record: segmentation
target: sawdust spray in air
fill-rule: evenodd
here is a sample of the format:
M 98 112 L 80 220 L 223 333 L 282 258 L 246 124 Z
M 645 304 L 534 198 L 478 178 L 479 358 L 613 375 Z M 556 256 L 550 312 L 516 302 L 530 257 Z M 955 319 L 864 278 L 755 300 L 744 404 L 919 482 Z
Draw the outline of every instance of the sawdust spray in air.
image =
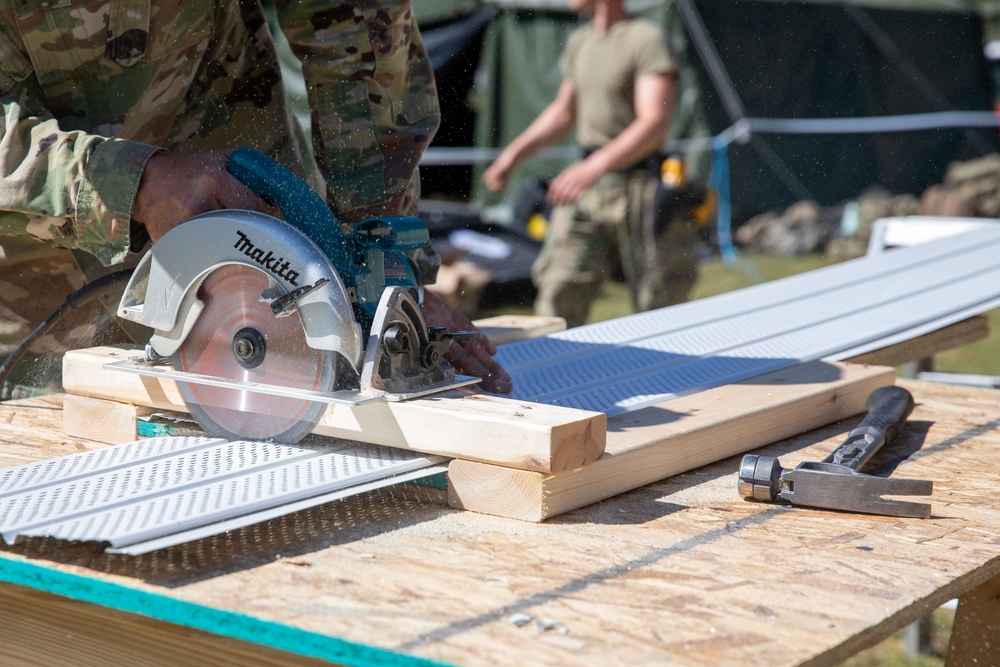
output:
M 121 343 L 138 343 L 143 339 L 134 331 L 128 332 L 122 327 L 128 324 L 118 318 L 115 311 L 124 283 L 117 281 L 91 286 L 71 295 L 63 305 L 16 347 L 11 346 L 0 351 L 3 368 L 0 378 L 0 401 L 44 395 L 62 391 L 62 361 L 65 351 Z

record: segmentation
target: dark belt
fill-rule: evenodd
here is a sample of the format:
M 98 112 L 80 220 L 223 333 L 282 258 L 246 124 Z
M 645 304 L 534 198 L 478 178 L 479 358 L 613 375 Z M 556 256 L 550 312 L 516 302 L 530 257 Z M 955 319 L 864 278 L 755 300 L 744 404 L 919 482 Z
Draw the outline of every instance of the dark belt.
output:
M 645 171 L 659 177 L 661 165 L 668 155 L 659 152 L 655 152 L 638 162 L 623 169 L 617 170 L 618 173 L 629 174 L 639 171 Z M 599 147 L 581 147 L 581 151 L 582 159 L 585 159 L 599 149 Z

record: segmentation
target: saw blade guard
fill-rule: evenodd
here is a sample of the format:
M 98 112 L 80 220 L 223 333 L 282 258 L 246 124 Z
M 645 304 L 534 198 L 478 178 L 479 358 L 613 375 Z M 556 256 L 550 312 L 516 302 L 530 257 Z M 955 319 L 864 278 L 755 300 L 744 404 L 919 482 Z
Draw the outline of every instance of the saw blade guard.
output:
M 355 310 L 340 275 L 320 248 L 305 234 L 286 222 L 262 213 L 238 210 L 224 210 L 200 215 L 172 229 L 156 242 L 138 265 L 119 305 L 118 316 L 155 329 L 149 343 L 158 356 L 169 357 L 175 353 L 188 335 L 203 308 L 197 291 L 206 276 L 218 268 L 230 264 L 244 265 L 265 273 L 273 286 L 271 292 L 274 299 L 290 294 L 296 297 L 284 307 L 299 314 L 307 345 L 315 349 L 339 352 L 359 373 L 364 343 L 361 327 L 355 319 Z

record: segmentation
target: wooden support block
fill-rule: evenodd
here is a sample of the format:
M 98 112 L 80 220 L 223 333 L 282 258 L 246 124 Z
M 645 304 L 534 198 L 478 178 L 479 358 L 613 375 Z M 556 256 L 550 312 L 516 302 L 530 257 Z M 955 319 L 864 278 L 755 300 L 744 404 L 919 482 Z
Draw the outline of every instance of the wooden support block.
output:
M 895 383 L 893 368 L 837 363 L 812 362 L 703 392 L 609 419 L 607 447 L 603 458 L 584 467 L 555 474 L 544 474 L 455 459 L 449 466 L 449 502 L 453 507 L 536 522 L 644 485 L 865 411 L 865 399 L 874 388 Z
M 601 413 L 456 392 L 449 392 L 406 402 L 375 402 L 359 406 L 330 406 L 314 429 L 314 433 L 452 457 L 456 457 L 543 472 L 557 472 L 574 468 L 598 459 L 605 449 L 607 417 Z M 66 352 L 63 365 L 63 386 L 67 394 L 184 412 L 186 408 L 173 381 L 105 370 L 104 363 L 126 359 L 138 351 L 114 347 L 99 347 Z
M 485 269 L 470 261 L 460 259 L 453 262 L 442 262 L 437 275 L 437 280 L 424 288 L 438 295 L 454 309 L 461 313 L 472 313 L 478 309 L 482 289 L 493 280 L 493 272 Z
M 959 598 L 947 655 L 947 665 L 960 667 L 964 665 L 1000 665 L 1000 584 L 1000 575 L 997 575 Z
M 855 363 L 896 366 L 934 356 L 936 354 L 987 338 L 990 334 L 989 319 L 983 315 L 977 315 L 915 338 L 851 358 L 846 360 Z
M 67 435 L 105 443 L 121 443 L 136 440 L 137 418 L 148 416 L 154 412 L 153 408 L 94 398 L 67 394 L 63 401 L 64 430 Z

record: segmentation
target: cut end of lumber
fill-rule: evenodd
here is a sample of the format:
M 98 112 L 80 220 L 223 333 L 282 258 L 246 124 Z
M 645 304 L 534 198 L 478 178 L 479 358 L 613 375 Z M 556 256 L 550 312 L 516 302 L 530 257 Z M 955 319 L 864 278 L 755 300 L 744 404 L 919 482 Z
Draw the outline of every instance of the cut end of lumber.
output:
M 486 464 L 455 459 L 449 466 L 448 479 L 448 502 L 451 507 L 533 522 L 541 522 L 546 518 L 544 510 L 544 475 L 536 472 L 512 469 Z
M 587 413 L 588 417 L 572 424 L 564 424 L 564 428 L 559 433 L 554 433 L 551 468 L 552 472 L 571 470 L 598 460 L 605 450 L 607 438 L 607 417 L 602 413 Z

